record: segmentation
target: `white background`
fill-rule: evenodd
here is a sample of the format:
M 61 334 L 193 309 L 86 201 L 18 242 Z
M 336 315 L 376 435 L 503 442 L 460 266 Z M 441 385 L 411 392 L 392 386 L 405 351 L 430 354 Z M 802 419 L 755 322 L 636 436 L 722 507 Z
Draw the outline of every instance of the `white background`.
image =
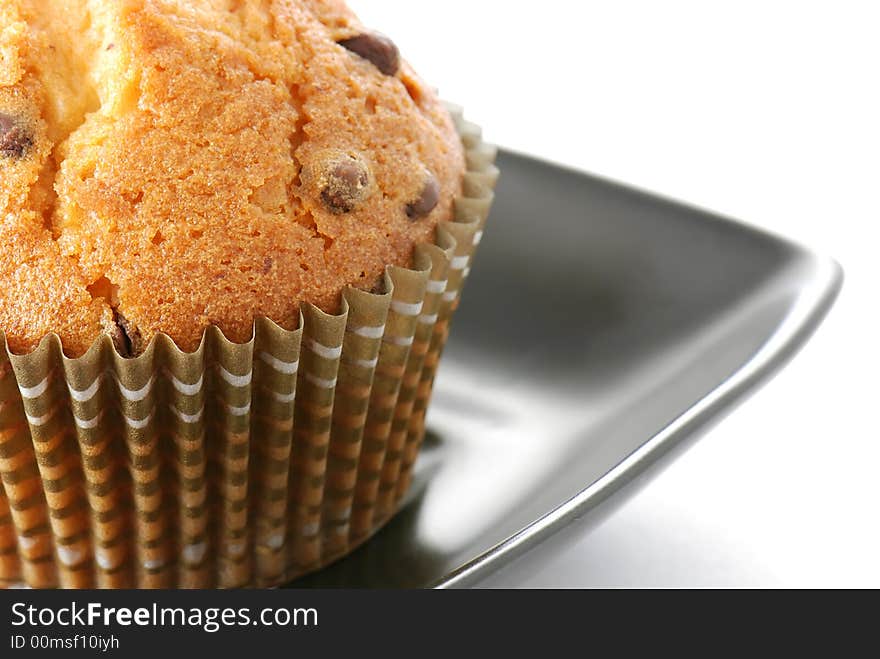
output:
M 469 117 L 483 125 L 489 140 L 722 212 L 782 234 L 838 259 L 847 271 L 846 289 L 829 319 L 795 362 L 610 520 L 553 563 L 511 586 L 695 586 L 880 587 L 880 455 L 878 357 L 880 289 L 880 2 L 631 2 L 452 0 L 350 0 L 364 22 L 391 35 L 415 68 L 446 97 L 466 106 Z

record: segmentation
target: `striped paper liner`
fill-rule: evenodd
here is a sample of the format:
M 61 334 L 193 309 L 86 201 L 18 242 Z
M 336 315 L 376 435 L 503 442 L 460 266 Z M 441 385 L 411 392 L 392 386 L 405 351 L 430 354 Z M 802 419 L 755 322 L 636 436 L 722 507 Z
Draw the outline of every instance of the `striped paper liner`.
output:
M 303 304 L 299 329 L 288 332 L 267 319 L 256 320 L 253 340 L 246 344 L 233 344 L 215 327 L 208 328 L 197 351 L 182 353 L 168 337 L 160 334 L 139 357 L 128 359 L 118 355 L 109 337 L 101 336 L 82 358 L 65 358 L 58 337 L 50 334 L 28 355 L 0 352 L 0 586 L 84 588 L 224 588 L 279 585 L 346 555 L 376 532 L 401 506 L 425 431 L 425 414 L 438 364 L 470 265 L 491 207 L 498 175 L 494 148 L 484 144 L 478 127 L 464 120 L 459 109 L 450 108 L 466 149 L 467 171 L 453 221 L 438 226 L 436 244 L 416 247 L 413 269 L 388 267 L 384 295 L 346 288 L 339 316 Z

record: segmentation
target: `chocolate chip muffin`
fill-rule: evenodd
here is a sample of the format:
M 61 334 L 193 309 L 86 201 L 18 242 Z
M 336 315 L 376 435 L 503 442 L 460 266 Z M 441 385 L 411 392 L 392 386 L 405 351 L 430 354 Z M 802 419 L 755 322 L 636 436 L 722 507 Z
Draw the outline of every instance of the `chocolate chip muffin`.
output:
M 217 326 L 233 342 L 249 341 L 256 318 L 265 317 L 290 330 L 298 326 L 301 303 L 311 303 L 330 314 L 338 311 L 345 286 L 374 290 L 388 265 L 411 266 L 414 246 L 433 242 L 439 222 L 452 219 L 453 201 L 461 192 L 465 161 L 461 141 L 445 108 L 401 57 L 392 40 L 362 25 L 341 0 L 279 0 L 260 2 L 233 0 L 0 0 L 0 311 L 0 327 L 14 353 L 30 352 L 48 333 L 58 333 L 68 357 L 81 356 L 101 334 L 110 334 L 121 353 L 139 355 L 159 332 L 166 334 L 185 352 L 197 349 L 208 326 Z
M 0 587 L 189 588 L 275 586 L 330 564 L 369 539 L 403 504 L 413 481 L 438 363 L 493 201 L 495 149 L 482 143 L 480 129 L 447 110 L 403 61 L 392 40 L 360 24 L 340 0 L 0 0 L 0 334 L 8 343 L 0 357 Z

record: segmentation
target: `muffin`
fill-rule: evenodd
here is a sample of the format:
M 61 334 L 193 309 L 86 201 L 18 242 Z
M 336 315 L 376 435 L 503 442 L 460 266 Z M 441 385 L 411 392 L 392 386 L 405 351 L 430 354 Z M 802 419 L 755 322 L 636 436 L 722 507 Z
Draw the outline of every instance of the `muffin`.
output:
M 0 0 L 0 327 L 7 344 L 0 358 L 0 583 L 47 587 L 228 587 L 277 585 L 338 559 L 366 540 L 396 512 L 409 486 L 438 361 L 489 208 L 497 175 L 493 149 L 482 144 L 479 130 L 443 105 L 402 58 L 392 40 L 362 25 L 341 0 L 124 0 L 118 1 Z

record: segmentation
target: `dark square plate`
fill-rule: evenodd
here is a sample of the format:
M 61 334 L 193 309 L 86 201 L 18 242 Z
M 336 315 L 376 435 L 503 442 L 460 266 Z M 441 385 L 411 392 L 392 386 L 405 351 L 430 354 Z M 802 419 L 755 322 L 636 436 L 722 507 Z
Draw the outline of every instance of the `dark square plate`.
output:
M 292 587 L 457 587 L 473 585 L 511 562 L 541 561 L 581 534 L 777 371 L 806 342 L 833 303 L 843 280 L 838 265 L 781 239 L 703 211 L 519 155 L 501 153 L 499 195 L 444 357 L 429 420 L 430 431 L 408 505 L 382 532 L 354 554 L 318 574 L 297 581 Z

